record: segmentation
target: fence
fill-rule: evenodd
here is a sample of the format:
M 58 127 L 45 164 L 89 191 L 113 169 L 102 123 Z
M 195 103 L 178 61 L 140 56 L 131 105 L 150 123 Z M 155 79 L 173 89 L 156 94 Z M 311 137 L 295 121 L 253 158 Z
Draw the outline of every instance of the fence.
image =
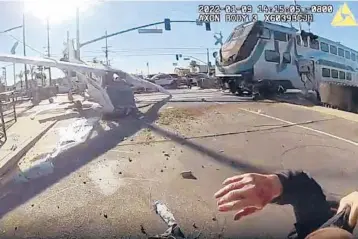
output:
M 15 93 L 13 92 L 2 92 L 4 93 L 0 93 L 0 115 L 1 119 L 0 128 L 0 142 L 2 143 L 6 141 L 7 139 L 7 129 L 13 125 L 17 120 L 16 108 L 17 98 Z

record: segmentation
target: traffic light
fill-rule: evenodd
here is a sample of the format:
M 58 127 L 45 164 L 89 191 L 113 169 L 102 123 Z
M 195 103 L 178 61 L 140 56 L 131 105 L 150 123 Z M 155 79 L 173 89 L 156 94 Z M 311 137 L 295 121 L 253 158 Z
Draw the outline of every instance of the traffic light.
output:
M 164 19 L 165 30 L 170 31 L 171 30 L 170 19 L 166 19 L 168 18 Z
M 205 22 L 205 25 L 206 31 L 211 31 L 211 29 L 210 22 Z

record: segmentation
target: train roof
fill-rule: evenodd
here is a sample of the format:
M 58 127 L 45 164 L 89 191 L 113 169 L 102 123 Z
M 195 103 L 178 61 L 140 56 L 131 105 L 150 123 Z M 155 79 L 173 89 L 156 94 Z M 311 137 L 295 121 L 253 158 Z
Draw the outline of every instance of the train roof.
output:
M 252 25 L 256 23 L 262 24 L 263 26 L 273 30 L 282 31 L 282 32 L 291 33 L 291 34 L 299 32 L 299 30 L 294 27 L 289 27 L 282 25 L 277 24 L 268 22 L 266 22 L 259 20 L 260 21 L 252 22 L 248 22 L 238 25 L 235 29 Z M 318 40 L 326 43 L 332 45 L 334 45 L 345 50 L 347 50 L 353 52 L 358 55 L 358 51 L 343 45 L 339 42 L 334 41 L 324 37 L 318 36 Z

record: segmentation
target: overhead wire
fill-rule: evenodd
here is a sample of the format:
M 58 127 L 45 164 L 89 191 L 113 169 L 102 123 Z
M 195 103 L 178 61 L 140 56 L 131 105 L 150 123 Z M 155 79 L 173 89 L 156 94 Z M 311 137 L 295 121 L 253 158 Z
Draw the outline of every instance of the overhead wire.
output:
M 44 55 L 44 53 L 37 50 L 29 45 L 25 43 L 25 47 L 26 46 L 30 49 L 36 52 L 42 54 L 40 55 Z M 21 43 L 22 43 L 24 42 L 10 34 L 6 34 L 11 37 L 17 41 Z

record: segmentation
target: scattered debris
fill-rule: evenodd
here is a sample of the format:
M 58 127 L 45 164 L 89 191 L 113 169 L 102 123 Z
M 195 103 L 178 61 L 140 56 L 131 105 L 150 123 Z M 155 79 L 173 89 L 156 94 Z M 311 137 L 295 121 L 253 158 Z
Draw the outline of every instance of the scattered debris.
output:
M 141 229 L 141 232 L 146 235 L 147 235 L 147 234 L 144 227 L 142 226 L 144 225 L 140 225 Z
M 203 164 L 202 167 L 203 168 L 205 168 Z
M 31 207 L 34 207 L 34 204 L 32 204 Z
M 166 205 L 160 202 L 161 201 L 157 201 L 154 203 L 155 211 L 169 227 L 164 233 L 160 235 L 153 236 L 147 237 L 150 239 L 162 239 L 175 238 L 177 239 L 181 238 L 185 238 L 185 237 L 178 224 L 177 224 L 175 219 L 173 215 L 166 206 Z
M 86 184 L 85 180 L 83 183 L 84 184 Z
M 169 153 L 165 153 L 164 156 L 166 157 L 170 157 L 170 154 Z
M 167 160 L 169 160 L 168 156 L 166 159 Z
M 217 171 L 221 170 L 217 168 L 216 168 Z
M 198 228 L 194 222 L 192 226 L 196 229 Z
M 108 215 L 106 214 L 103 215 L 105 216 L 103 217 L 108 218 Z
M 132 159 L 130 158 L 128 158 L 129 162 L 132 162 Z
M 212 221 L 217 221 L 216 217 L 214 217 L 213 216 Z
M 160 172 L 164 172 L 162 168 Z
M 196 180 L 197 179 L 193 174 L 191 171 L 183 171 L 182 173 L 181 171 L 181 176 L 185 179 L 192 179 Z
M 15 227 L 15 231 L 19 228 Z
M 120 176 L 122 173 L 123 172 L 119 172 Z
M 59 206 L 56 207 L 59 209 Z
M 225 152 L 223 151 L 225 150 L 220 150 L 221 153 Z

